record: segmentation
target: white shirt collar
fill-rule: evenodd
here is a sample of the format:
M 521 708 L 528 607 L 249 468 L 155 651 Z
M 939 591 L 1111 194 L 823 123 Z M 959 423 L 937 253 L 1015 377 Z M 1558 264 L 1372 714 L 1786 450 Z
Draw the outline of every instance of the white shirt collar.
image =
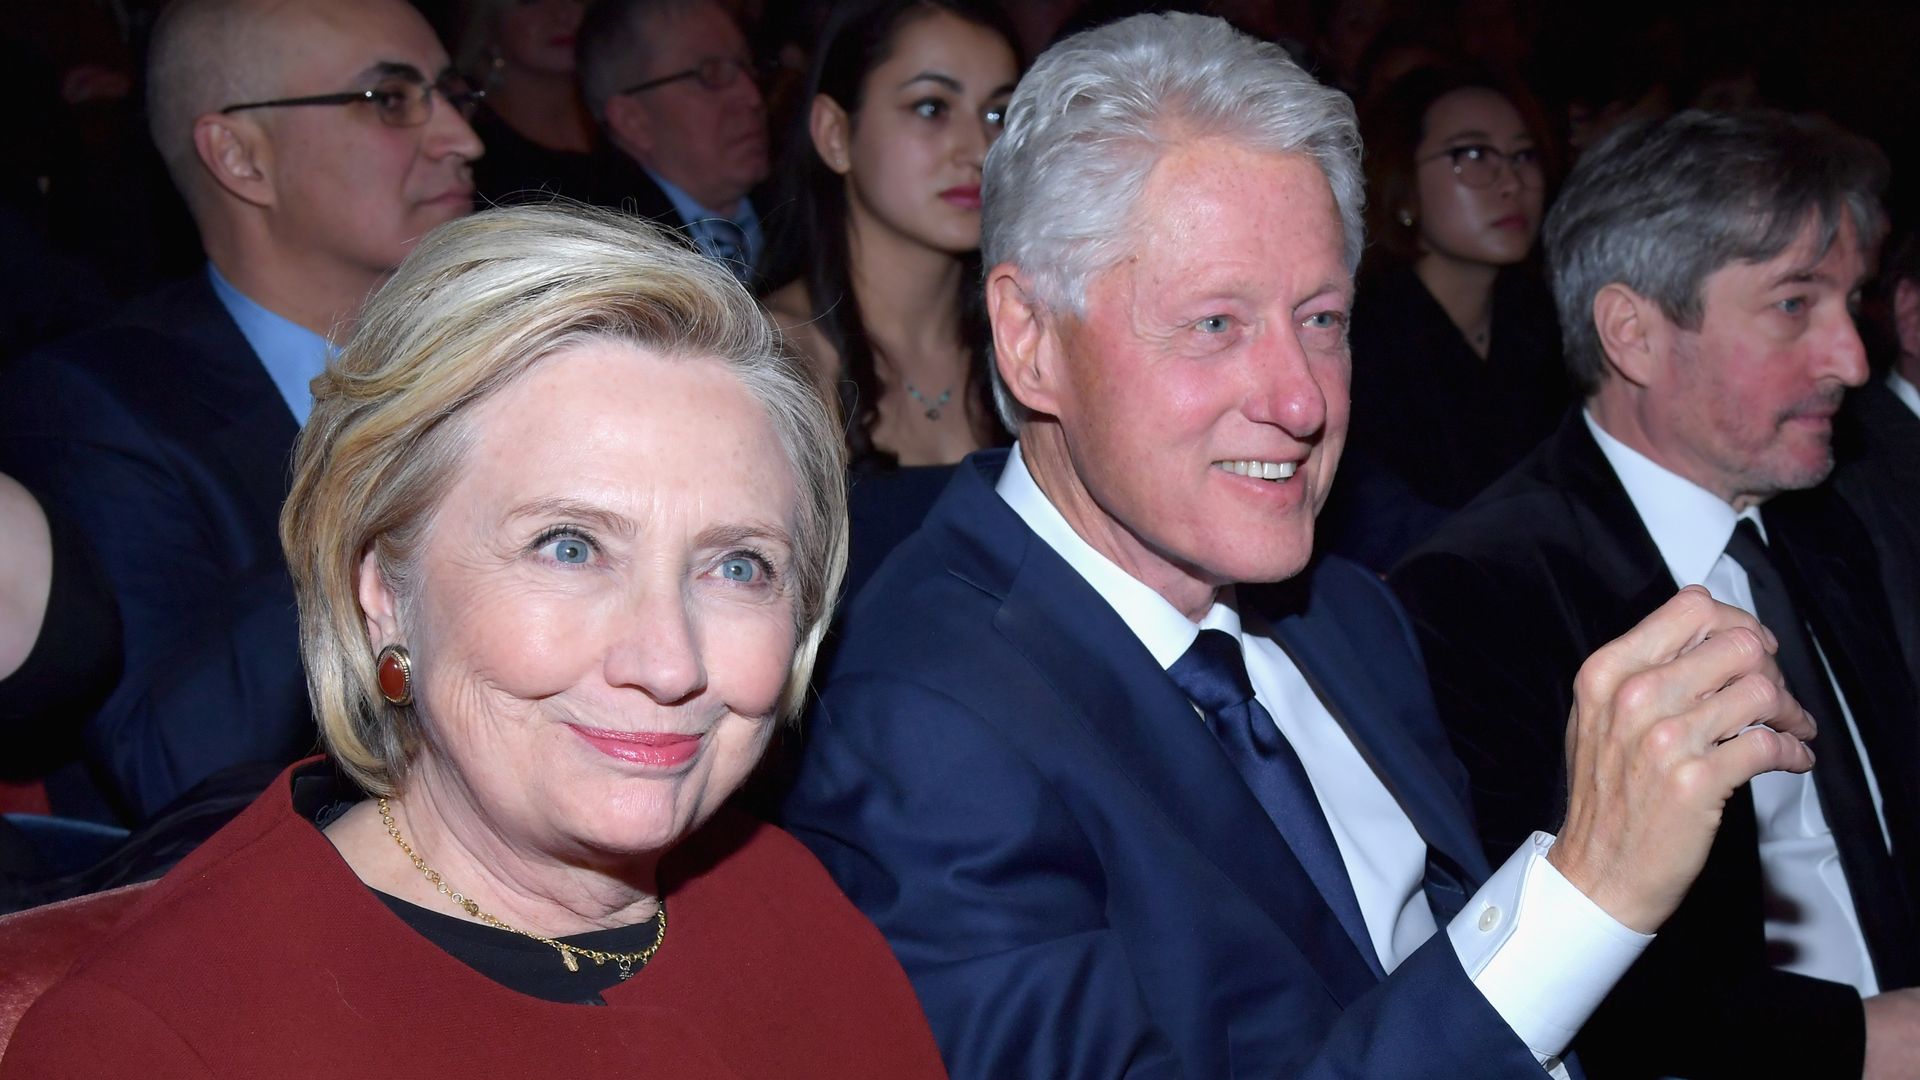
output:
M 1220 629 L 1241 640 L 1241 625 L 1232 588 L 1224 589 L 1198 627 L 1152 588 L 1130 575 L 1090 545 L 1071 526 L 1038 485 L 1024 463 L 1020 446 L 1015 442 L 995 490 L 1023 521 L 1079 574 L 1110 605 L 1164 669 L 1172 666 L 1191 647 L 1201 628 Z
M 1886 378 L 1886 384 L 1893 392 L 1916 416 L 1920 416 L 1920 389 L 1896 371 L 1889 371 Z
M 1589 410 L 1583 409 L 1583 419 L 1628 495 L 1678 586 L 1702 584 L 1725 549 L 1739 518 L 1753 519 L 1764 540 L 1766 533 L 1756 507 L 1737 513 L 1729 503 L 1703 488 L 1661 466 L 1608 433 L 1597 422 Z

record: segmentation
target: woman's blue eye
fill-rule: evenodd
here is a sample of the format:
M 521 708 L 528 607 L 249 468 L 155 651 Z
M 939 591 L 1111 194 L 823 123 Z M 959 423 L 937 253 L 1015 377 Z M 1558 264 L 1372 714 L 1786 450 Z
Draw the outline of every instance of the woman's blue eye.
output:
M 747 557 L 734 557 L 724 560 L 720 565 L 720 573 L 725 579 L 741 583 L 750 583 L 759 579 L 761 568 L 755 560 Z
M 547 551 L 557 561 L 565 564 L 582 565 L 591 560 L 592 548 L 585 540 L 573 537 L 562 537 L 549 542 L 546 546 Z
M 1202 332 L 1208 334 L 1218 334 L 1226 332 L 1230 327 L 1230 318 L 1223 315 L 1215 315 L 1200 319 L 1195 325 Z

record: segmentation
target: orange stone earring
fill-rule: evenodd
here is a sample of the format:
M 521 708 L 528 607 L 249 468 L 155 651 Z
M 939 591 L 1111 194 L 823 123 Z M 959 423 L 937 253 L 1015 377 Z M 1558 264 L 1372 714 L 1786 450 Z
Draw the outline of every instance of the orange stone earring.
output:
M 377 662 L 377 680 L 382 697 L 395 707 L 405 707 L 414 703 L 411 682 L 411 659 L 405 647 L 397 644 L 390 644 L 381 650 Z

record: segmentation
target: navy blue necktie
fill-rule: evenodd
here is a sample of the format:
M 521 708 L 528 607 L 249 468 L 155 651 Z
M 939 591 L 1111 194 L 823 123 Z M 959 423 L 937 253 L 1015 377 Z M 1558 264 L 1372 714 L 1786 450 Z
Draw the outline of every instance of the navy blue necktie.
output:
M 1168 672 L 1175 684 L 1203 712 L 1210 730 L 1360 951 L 1377 973 L 1382 972 L 1340 852 L 1300 759 L 1255 695 L 1237 640 L 1224 631 L 1206 628 Z
M 708 253 L 744 283 L 749 282 L 753 271 L 747 236 L 744 229 L 737 223 L 729 219 L 716 217 L 707 219 L 701 223 L 706 235 Z

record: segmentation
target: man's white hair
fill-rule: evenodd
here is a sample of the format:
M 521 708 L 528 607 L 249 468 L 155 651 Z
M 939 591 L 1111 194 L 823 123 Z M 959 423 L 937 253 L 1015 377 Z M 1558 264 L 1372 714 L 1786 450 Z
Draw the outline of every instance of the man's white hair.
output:
M 1364 240 L 1364 181 L 1360 166 L 1360 140 L 1353 107 L 1345 94 L 1316 82 L 1278 47 L 1237 32 L 1221 19 L 1188 14 L 1148 14 L 1128 18 L 1072 36 L 1049 49 L 1020 81 L 1008 109 L 1004 131 L 984 163 L 982 247 L 983 265 L 1013 264 L 1026 274 L 1041 303 L 1056 311 L 1082 314 L 1087 282 L 1126 257 L 1134 244 L 1133 212 L 1151 170 L 1169 149 L 1198 139 L 1219 138 L 1253 150 L 1311 155 L 1327 178 L 1342 220 L 1346 266 L 1357 268 Z M 1018 431 L 1025 412 L 990 364 L 997 410 L 1010 431 Z

